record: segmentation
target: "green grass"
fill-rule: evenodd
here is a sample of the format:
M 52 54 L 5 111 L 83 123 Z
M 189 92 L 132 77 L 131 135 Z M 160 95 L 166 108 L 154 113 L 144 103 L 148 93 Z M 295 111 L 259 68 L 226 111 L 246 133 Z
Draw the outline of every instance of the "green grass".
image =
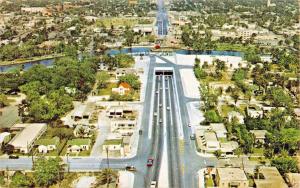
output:
M 112 91 L 112 88 L 114 88 L 118 86 L 117 83 L 109 83 L 106 88 L 100 89 L 99 88 L 98 95 L 111 95 Z
M 234 108 L 228 105 L 223 105 L 221 106 L 222 114 L 220 114 L 224 117 L 227 117 L 228 113 L 235 110 L 234 109 Z
M 216 50 L 224 51 L 228 50 L 229 51 L 233 51 L 246 52 L 249 47 L 254 47 L 254 45 L 247 45 L 245 46 L 241 44 L 237 44 L 223 43 L 217 43 L 217 47 Z
M 258 154 L 263 155 L 264 153 L 264 148 L 253 148 L 253 152 L 254 154 Z
M 206 187 L 214 187 L 214 183 L 212 178 L 211 177 L 207 179 L 206 180 Z

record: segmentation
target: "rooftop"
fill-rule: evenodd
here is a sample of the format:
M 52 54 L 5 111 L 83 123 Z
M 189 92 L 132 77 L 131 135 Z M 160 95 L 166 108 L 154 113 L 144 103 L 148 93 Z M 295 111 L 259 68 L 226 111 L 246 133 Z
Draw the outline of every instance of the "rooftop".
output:
M 242 169 L 238 168 L 217 168 L 217 172 L 220 179 L 220 180 L 231 181 L 247 181 L 247 178 L 244 171 Z
M 259 169 L 259 173 L 263 175 L 264 178 L 262 179 L 256 179 L 254 180 L 257 188 L 268 188 L 272 187 L 281 188 L 286 188 L 287 186 L 284 180 L 280 174 L 276 167 L 262 167 Z
M 258 138 L 265 138 L 266 133 L 269 133 L 265 130 L 250 130 L 251 133 L 254 134 L 255 137 Z

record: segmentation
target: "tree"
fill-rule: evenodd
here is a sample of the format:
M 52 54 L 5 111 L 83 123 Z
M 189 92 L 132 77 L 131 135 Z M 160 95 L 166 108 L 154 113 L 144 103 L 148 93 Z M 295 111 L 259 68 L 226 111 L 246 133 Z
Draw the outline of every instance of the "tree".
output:
M 269 99 L 270 99 L 274 106 L 279 107 L 290 107 L 292 104 L 292 99 L 291 97 L 286 91 L 279 87 L 275 87 L 271 88 L 269 93 L 267 97 Z
M 127 46 L 131 47 L 134 41 L 134 34 L 133 30 L 132 30 L 127 26 L 125 31 L 124 34 L 125 42 L 123 43 Z
M 222 117 L 215 111 L 217 110 L 209 110 L 205 112 L 204 116 L 206 121 L 210 123 L 218 123 L 222 121 Z
M 295 152 L 297 150 L 299 141 L 300 141 L 300 130 L 298 129 L 292 128 L 288 128 L 286 129 L 282 129 L 279 134 L 279 141 L 282 145 L 282 149 L 290 152 L 291 153 Z
M 271 163 L 271 166 L 275 166 L 283 176 L 286 173 L 291 173 L 289 172 L 296 173 L 298 172 L 297 165 L 297 160 L 292 158 L 293 157 L 286 156 L 283 156 L 272 159 Z
M 124 68 L 131 67 L 134 63 L 135 62 L 133 57 L 127 54 L 117 54 L 115 57 L 115 61 L 117 62 L 117 66 L 120 68 Z
M 6 95 L 0 93 L 0 108 L 3 107 L 10 105 L 9 104 L 9 103 L 8 99 Z
M 220 158 L 222 153 L 221 150 L 216 150 L 215 152 L 214 150 L 214 155 L 218 158 Z
M 41 157 L 37 159 L 34 164 L 34 177 L 36 181 L 37 185 L 42 186 L 49 186 L 56 182 L 60 179 L 60 177 L 59 173 L 63 170 L 63 166 L 61 164 L 61 159 L 59 158 L 47 158 Z
M 139 78 L 137 75 L 133 74 L 128 74 L 124 76 L 121 76 L 119 79 L 120 84 L 121 82 L 125 82 L 127 83 L 134 89 L 139 90 L 141 85 L 141 81 L 140 83 Z
M 33 183 L 32 179 L 31 179 L 27 176 L 22 173 L 23 172 L 18 171 L 16 172 L 15 173 L 12 178 L 11 185 L 14 187 L 30 187 L 34 184 Z
M 98 182 L 96 187 L 99 187 L 99 185 L 109 185 L 110 183 L 114 183 L 117 179 L 118 175 L 117 172 L 109 168 L 106 168 L 102 170 L 101 173 L 100 177 L 99 182 Z
M 97 78 L 95 79 L 97 79 L 99 88 L 105 88 L 107 85 L 110 78 L 110 76 L 107 72 L 103 71 L 102 71 L 97 74 Z

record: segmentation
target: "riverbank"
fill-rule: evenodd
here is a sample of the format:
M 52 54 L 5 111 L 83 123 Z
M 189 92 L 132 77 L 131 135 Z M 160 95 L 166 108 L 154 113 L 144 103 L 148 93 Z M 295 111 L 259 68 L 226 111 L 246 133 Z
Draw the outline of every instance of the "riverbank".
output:
M 0 66 L 4 66 L 17 65 L 21 65 L 23 64 L 35 62 L 45 60 L 57 58 L 65 56 L 64 54 L 52 54 L 50 55 L 42 56 L 29 58 L 23 59 L 18 59 L 11 61 L 0 61 Z

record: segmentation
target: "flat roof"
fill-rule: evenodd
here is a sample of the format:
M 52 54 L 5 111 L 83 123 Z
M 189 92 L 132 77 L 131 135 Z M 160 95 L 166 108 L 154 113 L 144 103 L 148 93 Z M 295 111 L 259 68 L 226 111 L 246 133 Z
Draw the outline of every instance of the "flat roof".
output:
M 284 188 L 288 187 L 285 182 L 281 175 L 276 167 L 260 167 L 259 169 L 259 173 L 260 173 L 265 177 L 262 179 L 256 179 L 254 180 L 257 187 L 258 188 L 268 188 L 273 187 Z
M 27 148 L 29 144 L 33 144 L 32 143 L 40 133 L 43 129 L 46 129 L 47 125 L 46 123 L 34 123 L 30 124 L 22 124 L 24 127 L 24 129 L 9 142 L 9 145 L 11 145 L 15 147 L 26 148 Z
M 217 168 L 217 170 L 219 177 L 221 180 L 230 181 L 247 181 L 247 178 L 244 171 L 242 169 L 238 168 Z
M 214 130 L 216 132 L 222 132 L 227 133 L 227 131 L 224 124 L 222 123 L 211 123 L 210 125 L 213 131 Z
M 204 135 L 206 141 L 209 142 L 218 142 L 218 140 L 216 134 L 213 132 L 205 132 Z

